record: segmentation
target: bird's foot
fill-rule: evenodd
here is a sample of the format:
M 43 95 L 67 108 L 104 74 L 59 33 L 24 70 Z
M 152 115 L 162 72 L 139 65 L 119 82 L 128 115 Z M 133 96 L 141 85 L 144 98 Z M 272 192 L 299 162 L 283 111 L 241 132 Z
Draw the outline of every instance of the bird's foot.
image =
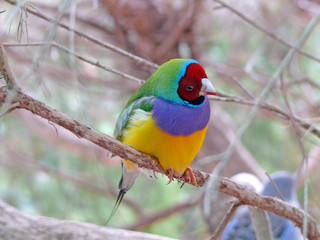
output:
M 188 183 L 192 183 L 195 185 L 193 186 L 198 186 L 196 179 L 191 168 L 189 166 L 185 171 L 185 173 L 184 173 L 188 181 Z
M 168 174 L 167 175 L 169 179 L 169 183 L 168 181 L 167 185 L 170 184 L 173 179 L 174 175 L 174 171 L 170 168 L 169 170 L 168 168 Z

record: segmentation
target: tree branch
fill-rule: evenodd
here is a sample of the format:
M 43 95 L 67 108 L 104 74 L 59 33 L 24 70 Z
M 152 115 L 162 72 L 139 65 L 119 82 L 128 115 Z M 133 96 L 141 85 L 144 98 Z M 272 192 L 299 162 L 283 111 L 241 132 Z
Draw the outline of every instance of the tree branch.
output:
M 211 238 L 209 239 L 212 240 L 216 240 L 221 234 L 225 228 L 231 217 L 237 209 L 237 208 L 243 204 L 243 203 L 237 200 L 237 201 L 232 202 L 232 203 L 223 219 L 221 221 L 215 232 Z
M 100 63 L 101 62 L 89 58 L 85 56 L 81 55 L 74 51 L 68 48 L 61 44 L 55 43 L 57 42 L 51 41 L 53 42 L 42 42 L 22 43 L 15 44 L 7 43 L 3 43 L 4 46 L 9 47 L 15 47 L 36 46 L 44 46 L 44 45 L 49 47 L 51 46 L 61 50 L 68 54 L 72 55 L 81 60 L 82 61 L 112 73 L 125 78 L 131 80 L 138 82 L 139 84 L 143 84 L 145 80 L 141 79 L 135 77 L 118 70 L 104 65 Z
M 89 239 L 94 240 L 102 240 L 106 239 L 111 240 L 125 239 L 136 240 L 173 240 L 169 238 L 140 232 L 136 232 L 128 230 L 104 227 L 91 224 L 78 222 L 61 220 L 28 214 L 22 212 L 0 200 L 0 238 L 3 239 L 28 240 L 42 239 L 53 240 L 57 239 L 80 240 L 85 240 Z
M 105 149 L 106 149 L 123 158 L 131 161 L 141 168 L 147 168 L 165 174 L 165 172 L 156 158 L 141 152 L 130 146 L 124 144 L 111 137 L 75 120 L 69 116 L 54 109 L 40 102 L 25 94 L 20 90 L 16 90 L 14 96 L 11 96 L 11 104 L 16 108 L 22 108 L 42 117 L 67 129 L 79 137 L 84 138 Z M 278 199 L 260 195 L 242 185 L 236 183 L 224 177 L 219 177 L 198 171 L 193 171 L 199 186 L 203 186 L 209 178 L 212 178 L 215 186 L 219 188 L 219 191 L 237 198 L 243 203 L 260 208 L 264 210 L 269 211 L 284 217 L 292 221 L 301 228 L 303 223 L 304 211 Z M 308 239 L 320 239 L 320 234 L 315 221 L 308 214 Z M 12 90 L 2 87 L 0 90 L 0 103 L 7 102 L 6 99 Z M 178 178 L 180 180 L 188 183 L 188 180 L 184 175 Z
M 16 86 L 16 83 L 15 78 L 8 64 L 7 56 L 6 56 L 4 48 L 0 39 L 0 69 L 1 73 L 3 76 L 6 82 L 8 87 L 11 88 Z
M 126 227 L 125 228 L 125 229 L 134 230 L 142 229 L 147 227 L 153 224 L 154 222 L 162 220 L 172 215 L 185 210 L 188 210 L 198 205 L 202 198 L 194 195 L 193 193 L 191 196 L 182 203 L 179 203 L 172 206 L 164 210 L 161 210 L 152 214 L 145 216 L 140 217 L 139 221 L 138 221 L 133 224 Z

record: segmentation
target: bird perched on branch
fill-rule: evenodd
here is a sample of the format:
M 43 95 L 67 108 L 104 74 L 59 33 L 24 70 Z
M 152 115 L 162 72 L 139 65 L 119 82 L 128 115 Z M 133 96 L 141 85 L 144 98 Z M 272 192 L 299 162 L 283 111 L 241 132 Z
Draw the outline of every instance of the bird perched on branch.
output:
M 285 201 L 297 207 L 300 207 L 296 195 L 296 178 L 291 173 L 284 171 L 280 171 L 269 175 L 279 190 L 282 196 L 280 197 L 276 189 L 272 183 L 269 179 L 264 183 L 261 194 L 266 196 L 270 196 L 279 198 L 283 197 Z M 234 218 L 230 221 L 223 233 L 221 240 L 257 240 L 255 233 L 253 225 L 250 216 L 249 207 L 247 206 L 244 208 L 238 209 L 235 214 Z M 272 213 L 268 212 L 273 238 L 279 240 L 297 240 L 304 239 L 299 228 L 293 225 L 293 223 L 289 220 Z
M 208 79 L 204 69 L 197 61 L 189 59 L 173 59 L 163 64 L 133 95 L 120 115 L 117 121 L 114 135 L 117 139 L 126 144 L 130 145 L 143 152 L 153 155 L 157 157 L 163 169 L 167 171 L 168 178 L 170 183 L 175 175 L 177 177 L 185 174 L 188 179 L 196 184 L 196 181 L 192 171 L 189 166 L 202 145 L 206 132 L 210 115 L 210 106 L 209 101 L 206 95 L 216 95 L 216 90 Z M 117 200 L 110 217 L 115 213 L 125 194 L 132 186 L 140 171 L 135 164 L 123 158 L 122 163 L 122 176 L 119 185 L 119 194 Z

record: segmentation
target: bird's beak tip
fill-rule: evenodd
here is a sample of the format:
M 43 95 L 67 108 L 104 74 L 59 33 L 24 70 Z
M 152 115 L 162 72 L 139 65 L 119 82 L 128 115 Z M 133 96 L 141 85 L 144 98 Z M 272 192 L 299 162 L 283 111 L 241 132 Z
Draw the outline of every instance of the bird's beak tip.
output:
M 202 81 L 202 87 L 201 91 L 202 95 L 213 95 L 217 96 L 217 94 L 216 90 L 213 86 L 211 82 L 206 78 L 203 78 Z
M 207 92 L 206 95 L 212 95 L 217 96 L 217 92 Z

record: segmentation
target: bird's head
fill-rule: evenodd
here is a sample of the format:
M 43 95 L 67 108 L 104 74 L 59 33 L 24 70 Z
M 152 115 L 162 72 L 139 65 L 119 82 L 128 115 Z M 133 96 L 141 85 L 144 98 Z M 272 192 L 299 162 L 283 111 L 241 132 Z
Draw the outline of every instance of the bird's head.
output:
M 203 102 L 204 96 L 209 95 L 216 95 L 216 90 L 208 79 L 204 69 L 199 63 L 190 63 L 186 69 L 185 75 L 181 78 L 179 82 L 179 86 L 177 91 L 181 99 L 191 104 L 196 105 Z
M 161 66 L 155 74 L 157 83 L 157 95 L 170 101 L 180 104 L 196 106 L 202 104 L 204 100 L 206 95 L 217 95 L 216 90 L 208 79 L 204 69 L 199 63 L 194 60 L 190 59 L 174 59 L 167 62 Z

